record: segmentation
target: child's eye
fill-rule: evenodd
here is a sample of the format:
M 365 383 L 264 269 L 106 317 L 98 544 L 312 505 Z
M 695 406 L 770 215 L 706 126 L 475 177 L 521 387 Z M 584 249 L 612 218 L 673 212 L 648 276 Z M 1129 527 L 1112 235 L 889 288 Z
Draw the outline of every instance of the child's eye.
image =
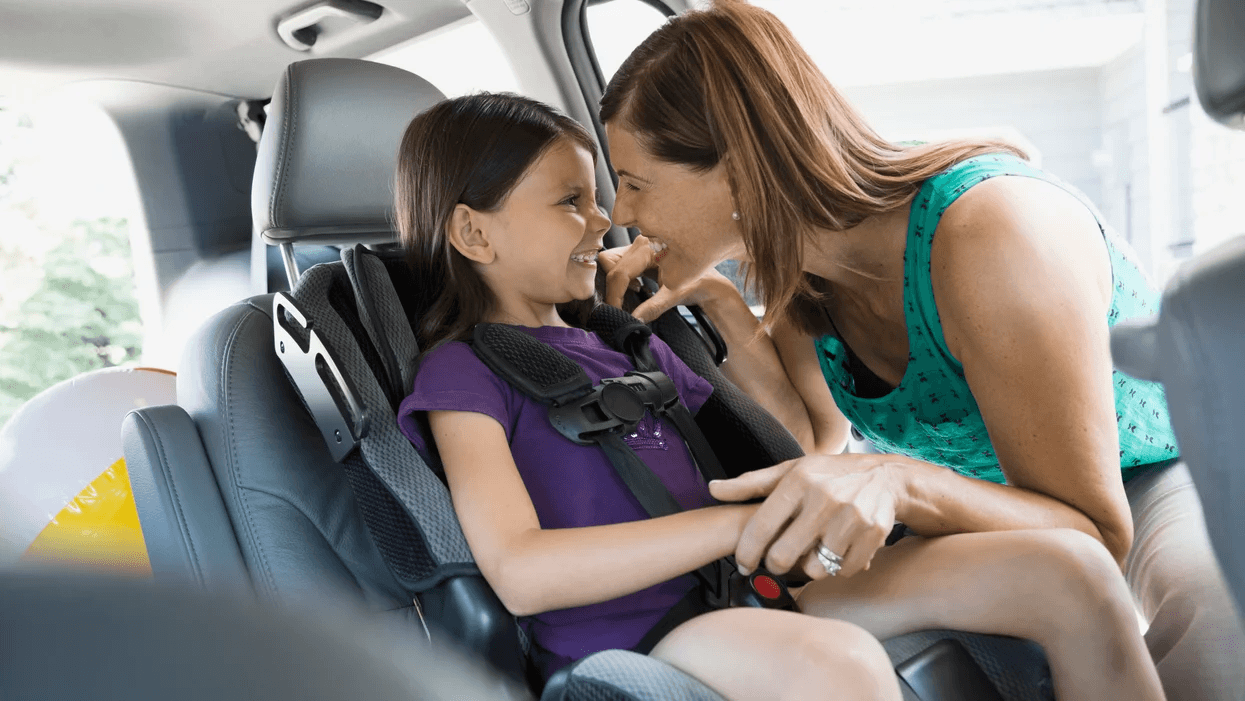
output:
M 577 207 L 580 197 L 579 195 L 571 195 L 564 199 L 560 204 L 568 205 L 573 207 Z

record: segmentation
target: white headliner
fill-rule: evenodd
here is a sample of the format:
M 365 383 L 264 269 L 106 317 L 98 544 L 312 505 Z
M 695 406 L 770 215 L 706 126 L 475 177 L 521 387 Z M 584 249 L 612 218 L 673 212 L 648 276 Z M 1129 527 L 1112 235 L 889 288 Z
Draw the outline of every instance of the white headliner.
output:
M 250 98 L 266 97 L 280 71 L 291 62 L 314 56 L 362 57 L 470 15 L 461 0 L 382 0 L 385 11 L 381 18 L 324 42 L 308 53 L 291 50 L 276 36 L 276 18 L 309 3 L 287 0 L 0 0 L 0 94 L 14 97 L 42 92 L 69 83 L 87 80 L 120 79 L 157 83 Z

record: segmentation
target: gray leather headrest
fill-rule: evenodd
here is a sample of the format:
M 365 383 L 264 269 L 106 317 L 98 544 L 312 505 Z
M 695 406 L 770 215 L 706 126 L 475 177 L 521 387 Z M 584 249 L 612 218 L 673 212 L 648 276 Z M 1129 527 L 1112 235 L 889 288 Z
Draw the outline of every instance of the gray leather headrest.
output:
M 340 243 L 393 241 L 392 218 L 392 184 L 398 148 L 405 129 L 413 117 L 445 98 L 443 94 L 424 79 L 395 67 L 354 59 L 325 58 L 295 62 L 286 69 L 275 87 L 265 131 L 260 141 L 252 188 L 252 213 L 255 231 L 269 244 L 288 242 Z
M 1199 0 L 1196 12 L 1194 46 L 1194 79 L 1197 93 L 1204 110 L 1215 119 L 1229 126 L 1240 128 L 1245 125 L 1242 115 L 1245 111 L 1245 3 L 1240 0 Z

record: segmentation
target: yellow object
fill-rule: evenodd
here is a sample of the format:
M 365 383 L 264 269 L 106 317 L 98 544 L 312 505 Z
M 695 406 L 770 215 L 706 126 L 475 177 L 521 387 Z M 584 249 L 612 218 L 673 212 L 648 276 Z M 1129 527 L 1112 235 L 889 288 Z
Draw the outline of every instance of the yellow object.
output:
M 125 463 L 124 457 L 116 461 L 70 501 L 43 529 L 28 548 L 21 559 L 27 562 L 54 563 L 123 573 L 141 577 L 151 577 L 151 570 Z

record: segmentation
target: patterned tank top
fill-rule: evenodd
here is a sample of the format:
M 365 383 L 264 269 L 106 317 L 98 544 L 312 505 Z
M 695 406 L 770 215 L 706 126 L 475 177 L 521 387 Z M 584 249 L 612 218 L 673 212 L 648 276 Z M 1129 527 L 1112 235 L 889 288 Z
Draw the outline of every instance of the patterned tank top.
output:
M 816 340 L 820 365 L 836 403 L 852 424 L 882 452 L 899 454 L 952 468 L 963 475 L 1001 483 L 1006 482 L 962 367 L 947 348 L 934 299 L 930 273 L 930 246 L 942 213 L 965 191 L 986 179 L 999 176 L 1025 176 L 1050 182 L 1073 194 L 1093 212 L 1105 237 L 1110 256 L 1114 290 L 1106 321 L 1109 327 L 1125 319 L 1157 313 L 1159 295 L 1139 266 L 1129 245 L 1105 223 L 1095 208 L 1077 190 L 1010 154 L 990 154 L 965 160 L 925 181 L 911 205 L 904 261 L 904 298 L 910 361 L 899 385 L 879 398 L 857 391 L 857 376 L 852 373 L 848 350 L 839 339 L 829 334 Z M 1125 481 L 1153 463 L 1165 462 L 1179 457 L 1162 388 L 1156 383 L 1142 381 L 1115 370 L 1113 376 L 1122 476 Z

